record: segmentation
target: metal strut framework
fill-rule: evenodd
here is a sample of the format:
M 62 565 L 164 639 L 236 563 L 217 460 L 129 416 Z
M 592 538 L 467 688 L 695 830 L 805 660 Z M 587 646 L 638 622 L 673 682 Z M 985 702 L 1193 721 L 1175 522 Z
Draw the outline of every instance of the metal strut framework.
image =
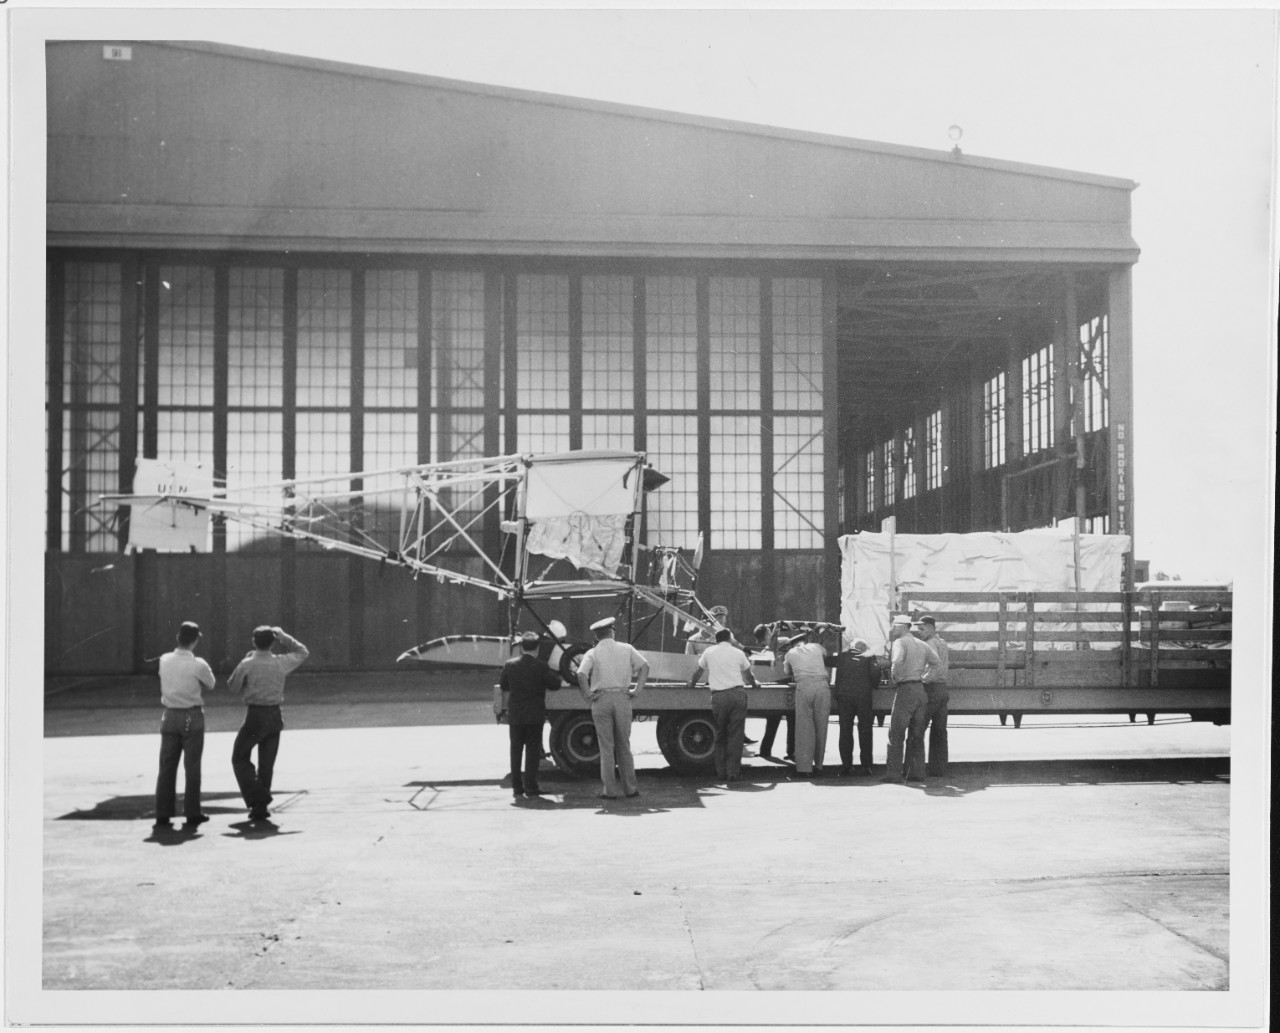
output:
M 690 562 L 668 547 L 647 548 L 633 539 L 645 493 L 668 479 L 648 466 L 644 452 L 582 451 L 551 454 L 516 454 L 293 479 L 237 487 L 215 486 L 205 493 L 171 484 L 156 491 L 100 496 L 98 506 L 130 507 L 132 514 L 176 528 L 181 513 L 201 512 L 262 532 L 405 568 L 417 576 L 481 588 L 522 607 L 545 600 L 617 597 L 713 632 L 720 626 L 693 593 L 698 555 Z M 485 549 L 474 529 L 493 511 L 500 513 L 500 529 L 514 541 L 514 563 L 507 569 Z M 640 584 L 637 577 L 641 552 L 651 553 L 653 585 Z M 487 578 L 462 568 L 482 562 Z

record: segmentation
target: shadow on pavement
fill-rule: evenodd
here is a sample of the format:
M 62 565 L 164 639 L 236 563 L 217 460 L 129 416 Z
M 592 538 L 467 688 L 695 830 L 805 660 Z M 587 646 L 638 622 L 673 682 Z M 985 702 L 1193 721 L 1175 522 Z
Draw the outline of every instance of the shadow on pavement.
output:
M 283 830 L 269 820 L 250 821 L 246 819 L 242 821 L 233 823 L 230 827 L 236 831 L 220 833 L 225 838 L 252 840 L 257 840 L 273 838 L 278 836 L 300 834 L 301 830 Z
M 111 797 L 98 803 L 90 810 L 76 810 L 60 816 L 55 820 L 124 821 L 155 817 L 155 798 L 153 794 Z M 221 793 L 201 793 L 202 811 L 211 815 L 241 813 L 245 810 L 238 793 L 225 792 Z M 232 807 L 212 806 L 210 801 L 233 800 L 236 804 Z M 176 820 L 182 821 L 181 803 L 182 793 L 177 796 L 180 802 Z

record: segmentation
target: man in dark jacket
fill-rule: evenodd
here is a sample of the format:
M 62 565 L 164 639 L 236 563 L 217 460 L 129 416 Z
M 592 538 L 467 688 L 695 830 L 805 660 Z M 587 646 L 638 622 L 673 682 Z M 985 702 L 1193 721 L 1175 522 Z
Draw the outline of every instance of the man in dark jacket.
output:
M 839 653 L 835 659 L 834 697 L 839 721 L 839 751 L 841 759 L 840 775 L 846 776 L 851 773 L 853 765 L 853 722 L 857 720 L 861 775 L 871 775 L 872 755 L 872 693 L 880 678 L 880 669 L 866 642 L 855 638 L 848 649 Z
M 542 755 L 542 730 L 545 717 L 545 692 L 560 688 L 560 677 L 536 655 L 541 641 L 537 633 L 530 631 L 520 637 L 520 654 L 505 663 L 500 676 L 500 689 L 509 694 L 507 708 L 510 742 L 510 764 L 514 799 L 541 796 L 538 782 L 538 770 Z M 523 777 L 521 769 L 522 753 L 524 760 Z

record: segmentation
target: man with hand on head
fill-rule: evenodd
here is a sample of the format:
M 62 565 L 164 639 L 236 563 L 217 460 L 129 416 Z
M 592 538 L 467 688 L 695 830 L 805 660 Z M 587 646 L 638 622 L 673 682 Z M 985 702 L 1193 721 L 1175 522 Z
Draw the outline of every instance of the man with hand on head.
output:
M 541 795 L 538 778 L 539 766 L 542 756 L 542 730 L 545 718 L 545 692 L 560 689 L 560 676 L 537 656 L 542 638 L 534 631 L 525 631 L 520 639 L 520 655 L 506 661 L 500 675 L 500 689 L 508 694 L 507 708 L 510 748 L 510 765 L 513 796 L 518 800 L 525 796 L 536 797 Z M 523 775 L 521 768 L 522 754 L 524 759 Z
M 603 787 L 600 797 L 615 800 L 619 794 L 619 772 L 625 795 L 630 798 L 639 795 L 629 741 L 632 719 L 632 698 L 643 689 L 649 668 L 648 662 L 632 645 L 618 642 L 614 637 L 614 618 L 610 617 L 590 625 L 596 637 L 596 645 L 583 656 L 578 671 L 579 688 L 590 703 L 600 751 L 600 764 Z
M 202 690 L 216 687 L 213 672 L 206 661 L 194 655 L 194 649 L 202 634 L 196 622 L 182 622 L 176 637 L 177 648 L 159 657 L 159 671 L 162 703 L 161 744 L 155 795 L 155 822 L 152 831 L 161 832 L 170 830 L 176 804 L 176 778 L 179 759 L 183 761 L 185 779 L 184 790 L 185 831 L 193 831 L 209 818 L 201 810 L 201 768 L 205 726 L 202 705 Z
M 745 653 L 732 644 L 732 634 L 726 627 L 716 632 L 714 645 L 699 656 L 698 665 L 687 685 L 693 690 L 703 673 L 707 674 L 711 692 L 711 711 L 716 732 L 714 759 L 718 781 L 738 781 L 741 776 L 741 758 L 748 705 L 748 698 L 745 683 L 758 684 Z
M 283 725 L 281 710 L 286 676 L 303 662 L 309 654 L 308 648 L 278 627 L 258 626 L 252 633 L 253 648 L 237 666 L 229 679 L 229 688 L 236 693 L 242 693 L 246 707 L 245 719 L 235 739 L 232 754 L 232 767 L 252 822 L 268 819 L 274 767 Z M 256 772 L 251 758 L 254 747 L 258 749 L 258 764 Z M 281 653 L 274 652 L 273 647 L 279 645 Z

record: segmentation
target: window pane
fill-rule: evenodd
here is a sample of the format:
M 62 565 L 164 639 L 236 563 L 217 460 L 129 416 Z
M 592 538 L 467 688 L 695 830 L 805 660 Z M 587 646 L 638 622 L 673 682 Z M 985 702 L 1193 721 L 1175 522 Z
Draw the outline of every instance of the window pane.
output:
M 549 414 L 532 414 L 522 413 L 517 416 L 517 436 L 520 452 L 549 453 L 569 451 L 569 415 Z
M 1052 423 L 1053 357 L 1051 344 L 1023 359 L 1022 365 L 1023 401 L 1023 429 L 1022 452 L 1024 456 L 1052 447 L 1054 440 L 1054 429 Z
M 895 451 L 893 439 L 888 439 L 881 447 L 881 461 L 883 472 L 883 506 L 893 506 L 896 502 L 897 472 L 895 468 Z
M 278 407 L 282 406 L 283 330 L 283 271 L 279 269 L 231 268 L 229 277 L 228 346 L 228 402 L 230 406 Z
M 481 408 L 485 405 L 484 390 L 484 332 L 485 328 L 484 275 L 478 271 L 433 271 L 431 309 L 433 362 L 432 407 Z
M 582 280 L 583 366 L 583 409 L 634 410 L 634 385 L 633 278 L 618 276 L 584 276 Z
M 298 272 L 298 328 L 297 405 L 305 407 L 344 407 L 350 404 L 350 337 L 351 295 L 349 270 L 303 269 Z
M 366 273 L 364 376 L 365 385 L 364 402 L 367 407 L 416 408 L 418 376 L 418 273 L 411 270 L 371 270 Z
M 65 265 L 63 377 L 63 400 L 67 408 L 63 416 L 62 455 L 62 506 L 63 549 L 76 551 L 115 552 L 119 541 L 113 526 L 115 512 L 107 508 L 88 508 L 98 495 L 117 491 L 120 486 L 119 414 L 121 359 L 121 267 L 116 263 L 71 263 Z
M 774 280 L 772 289 L 774 334 L 773 347 L 773 397 L 775 410 L 822 409 L 823 400 L 823 358 L 822 281 L 818 279 L 796 279 L 783 278 Z
M 64 332 L 64 402 L 68 404 L 118 404 L 120 397 L 120 266 L 113 263 L 66 263 L 65 274 Z
M 821 548 L 825 513 L 822 420 L 820 416 L 802 417 L 777 416 L 774 421 L 774 434 L 775 548 Z
M 282 479 L 283 434 L 281 413 L 275 412 L 233 412 L 228 413 L 227 467 L 226 478 L 228 492 L 237 492 L 236 496 L 253 502 L 274 503 L 281 499 L 279 488 L 263 492 L 243 493 L 245 487 L 277 482 Z M 278 547 L 279 538 L 231 520 L 226 523 L 227 548 L 231 550 L 243 548 L 253 542 Z
M 209 267 L 161 266 L 159 272 L 159 349 L 157 375 L 158 398 L 160 406 L 209 406 L 213 405 L 214 327 L 214 271 Z
M 1006 461 L 1005 396 L 1005 374 L 1002 372 L 986 382 L 983 389 L 984 467 L 990 469 L 1003 465 Z
M 759 281 L 755 278 L 735 278 L 713 277 L 710 281 L 710 391 L 712 408 L 733 410 L 758 409 L 760 404 L 759 381 L 760 323 Z
M 1084 379 L 1084 428 L 1086 432 L 1101 429 L 1109 424 L 1108 403 L 1109 369 L 1108 318 L 1104 315 L 1096 318 L 1081 326 L 1081 360 Z
M 916 449 L 915 428 L 907 425 L 903 432 L 902 450 L 903 462 L 903 488 L 902 492 L 904 500 L 914 497 L 917 491 L 916 474 Z
M 350 416 L 349 412 L 301 412 L 297 414 L 296 477 L 301 479 L 351 471 L 351 447 Z
M 148 458 L 164 457 L 194 464 L 203 464 L 206 469 L 212 468 L 213 446 L 213 411 L 198 412 L 160 411 L 157 415 L 157 456 Z
M 634 449 L 634 416 L 630 412 L 610 415 L 598 415 L 588 414 L 583 416 L 583 436 L 582 447 L 587 450 L 600 449 L 616 449 L 629 451 Z
M 372 471 L 417 465 L 417 412 L 402 413 L 365 413 L 363 469 Z M 364 527 L 386 547 L 391 547 L 399 535 L 403 477 L 389 476 L 366 478 L 362 486 L 366 491 L 377 492 L 365 498 Z M 391 493 L 381 493 L 386 489 L 394 489 Z
M 723 417 L 713 416 L 711 422 L 710 478 L 711 512 L 711 546 L 718 549 L 758 549 L 761 545 L 761 477 L 760 426 L 757 418 L 742 416 Z
M 938 410 L 929 415 L 926 424 L 926 491 L 941 487 L 943 474 L 942 411 Z
M 516 352 L 517 372 L 517 404 L 520 409 L 567 409 L 569 404 L 569 344 L 568 277 L 561 275 L 539 275 L 519 274 L 517 278 Z
M 657 470 L 670 478 L 669 482 L 652 492 L 646 493 L 648 544 L 693 548 L 697 538 L 697 489 L 696 418 L 692 416 L 651 415 L 648 419 L 648 460 Z
M 646 282 L 646 384 L 648 408 L 653 409 L 695 409 L 697 404 L 697 344 L 696 283 L 692 277 L 647 277 Z

